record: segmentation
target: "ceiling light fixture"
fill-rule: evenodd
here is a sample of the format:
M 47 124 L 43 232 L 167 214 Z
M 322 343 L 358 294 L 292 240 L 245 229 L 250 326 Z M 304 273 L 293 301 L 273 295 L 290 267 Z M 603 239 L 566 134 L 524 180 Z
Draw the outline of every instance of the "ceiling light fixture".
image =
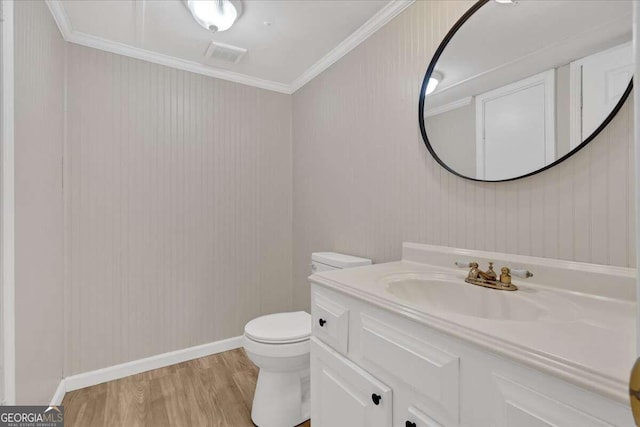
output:
M 436 88 L 440 81 L 442 81 L 443 77 L 442 73 L 441 73 L 437 71 L 433 71 L 429 79 L 425 93 L 426 95 L 430 94 L 435 91 Z
M 230 0 L 187 0 L 187 6 L 196 21 L 203 27 L 213 32 L 226 31 L 232 26 L 238 17 L 238 11 L 234 5 Z
M 502 4 L 515 4 L 518 3 L 514 0 L 493 0 L 497 3 Z

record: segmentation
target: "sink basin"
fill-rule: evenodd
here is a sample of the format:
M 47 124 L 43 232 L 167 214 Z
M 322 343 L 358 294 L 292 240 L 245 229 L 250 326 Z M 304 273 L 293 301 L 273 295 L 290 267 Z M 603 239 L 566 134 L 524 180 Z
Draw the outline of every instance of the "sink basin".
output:
M 548 314 L 548 308 L 531 299 L 525 291 L 504 291 L 489 289 L 465 283 L 463 278 L 442 274 L 430 274 L 409 273 L 391 276 L 383 279 L 388 293 L 409 304 L 479 318 L 499 320 L 522 321 L 535 321 Z

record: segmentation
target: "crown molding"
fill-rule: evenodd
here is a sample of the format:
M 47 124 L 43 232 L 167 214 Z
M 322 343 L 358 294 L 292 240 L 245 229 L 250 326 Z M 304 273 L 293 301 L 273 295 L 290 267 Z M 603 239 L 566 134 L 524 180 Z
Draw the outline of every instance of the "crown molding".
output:
M 469 96 L 471 97 L 466 97 L 446 104 L 425 110 L 424 114 L 425 118 L 430 117 L 437 115 L 460 108 L 470 105 L 473 97 Z
M 60 0 L 45 0 L 64 39 L 68 42 L 162 65 L 194 73 L 286 94 L 291 94 L 306 84 L 364 41 L 409 6 L 416 0 L 392 0 L 365 23 L 337 46 L 303 73 L 290 84 L 263 79 L 231 71 L 214 68 L 194 61 L 186 60 L 137 47 L 109 40 L 74 30 Z
M 192 61 L 182 59 L 117 42 L 116 42 L 73 30 L 69 35 L 66 41 L 76 44 L 113 53 L 194 73 L 273 91 L 288 94 L 292 94 L 290 85 L 254 77 L 243 74 L 211 67 Z
M 293 93 L 298 90 L 363 42 L 374 33 L 416 1 L 414 0 L 392 0 L 359 28 L 342 42 L 293 81 L 291 85 Z
M 64 39 L 67 40 L 72 31 L 72 28 L 67 14 L 64 8 L 59 0 L 46 0 L 46 3 Z

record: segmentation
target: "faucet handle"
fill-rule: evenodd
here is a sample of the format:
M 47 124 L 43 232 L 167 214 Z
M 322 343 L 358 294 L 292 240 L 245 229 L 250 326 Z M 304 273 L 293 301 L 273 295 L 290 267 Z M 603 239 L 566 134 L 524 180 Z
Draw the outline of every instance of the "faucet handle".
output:
M 470 264 L 474 264 L 471 262 L 459 261 L 455 261 L 455 265 L 460 268 L 469 268 L 473 265 Z
M 479 264 L 475 261 L 456 261 L 454 264 L 459 268 L 477 268 Z
M 533 275 L 534 274 L 529 271 L 524 269 L 511 269 L 510 272 L 513 275 L 523 278 L 529 278 L 533 276 Z
M 495 280 L 497 279 L 497 275 L 493 268 L 493 262 L 488 262 L 488 269 L 485 273 L 487 279 L 491 280 Z

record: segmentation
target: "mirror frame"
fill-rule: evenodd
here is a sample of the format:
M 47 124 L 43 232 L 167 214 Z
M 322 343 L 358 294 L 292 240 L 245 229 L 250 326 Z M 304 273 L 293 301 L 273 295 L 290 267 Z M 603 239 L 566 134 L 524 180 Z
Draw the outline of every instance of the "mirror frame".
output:
M 469 10 L 464 13 L 447 33 L 434 54 L 429 64 L 421 87 L 419 99 L 419 123 L 420 129 L 424 143 L 429 152 L 437 162 L 445 169 L 456 176 L 469 180 L 479 182 L 507 182 L 532 176 L 551 168 L 566 160 L 582 149 L 604 130 L 623 106 L 630 94 L 633 88 L 633 76 L 619 101 L 602 123 L 594 132 L 579 145 L 560 158 L 556 160 L 552 163 L 532 172 L 519 176 L 507 179 L 499 180 L 487 180 L 469 177 L 461 174 L 453 170 L 438 157 L 430 143 L 427 134 L 425 126 L 424 107 L 427 84 L 438 60 L 453 37 L 462 26 L 468 20 L 483 6 L 493 0 L 478 0 Z

